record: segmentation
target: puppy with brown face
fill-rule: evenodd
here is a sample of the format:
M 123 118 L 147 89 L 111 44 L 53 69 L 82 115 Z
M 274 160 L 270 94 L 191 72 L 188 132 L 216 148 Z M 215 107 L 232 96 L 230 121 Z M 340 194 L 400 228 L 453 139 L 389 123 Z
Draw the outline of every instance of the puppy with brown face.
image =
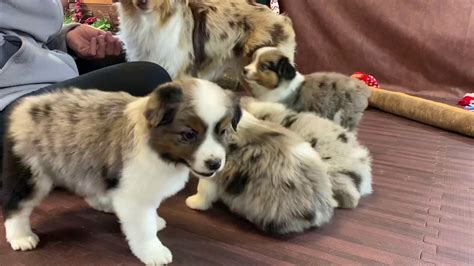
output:
M 252 0 L 142 0 L 119 0 L 118 9 L 120 21 L 120 36 L 124 44 L 128 60 L 133 61 L 151 61 L 163 66 L 173 78 L 189 75 L 210 80 L 217 80 L 225 70 L 233 71 L 238 76 L 243 66 L 249 63 L 252 55 L 258 48 L 266 46 L 277 47 L 293 63 L 295 48 L 295 35 L 290 18 L 276 14 L 267 7 L 256 3 Z
M 252 62 L 244 68 L 243 73 L 244 78 L 255 97 L 262 101 L 279 102 L 299 113 L 304 111 L 313 112 L 323 117 L 334 121 L 345 128 L 352 131 L 356 131 L 357 127 L 368 104 L 368 99 L 370 95 L 370 90 L 363 82 L 342 74 L 327 72 L 319 72 L 308 75 L 303 75 L 297 72 L 290 59 L 282 52 L 278 49 L 273 47 L 263 47 L 255 52 Z
M 190 172 L 202 178 L 210 178 L 225 166 L 227 145 L 230 132 L 236 128 L 240 118 L 240 109 L 229 94 L 213 83 L 201 80 L 187 79 L 163 85 L 148 96 L 139 98 L 125 93 L 114 93 L 91 90 L 68 89 L 44 95 L 24 98 L 12 110 L 4 143 L 3 186 L 3 207 L 7 240 L 14 250 L 28 250 L 36 247 L 39 240 L 30 227 L 29 217 L 32 211 L 50 191 L 56 185 L 65 187 L 85 198 L 92 207 L 102 211 L 113 212 L 117 215 L 132 252 L 144 263 L 153 265 L 171 263 L 172 255 L 156 236 L 156 232 L 165 227 L 165 221 L 157 215 L 156 210 L 161 202 L 184 187 Z

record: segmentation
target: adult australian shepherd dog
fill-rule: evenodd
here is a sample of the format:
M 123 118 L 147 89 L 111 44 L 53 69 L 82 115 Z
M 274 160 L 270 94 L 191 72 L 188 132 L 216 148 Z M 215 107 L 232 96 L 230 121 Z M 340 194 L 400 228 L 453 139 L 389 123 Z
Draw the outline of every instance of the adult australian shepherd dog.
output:
M 180 78 L 183 74 L 210 80 L 215 80 L 222 76 L 223 71 L 230 68 L 240 72 L 243 67 L 250 62 L 255 51 L 263 47 L 275 47 L 280 49 L 293 64 L 296 44 L 291 20 L 287 16 L 275 14 L 266 6 L 258 4 L 253 0 L 119 0 L 118 9 L 120 24 L 120 36 L 124 44 L 127 55 L 128 61 L 150 61 L 161 65 L 168 71 L 172 78 Z

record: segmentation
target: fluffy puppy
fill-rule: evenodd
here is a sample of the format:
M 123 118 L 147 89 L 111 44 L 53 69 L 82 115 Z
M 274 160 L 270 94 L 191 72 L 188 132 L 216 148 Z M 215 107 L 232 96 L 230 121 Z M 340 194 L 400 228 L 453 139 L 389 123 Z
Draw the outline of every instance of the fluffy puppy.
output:
M 226 158 L 227 132 L 236 127 L 241 113 L 228 94 L 216 85 L 206 81 L 188 79 L 163 85 L 146 97 L 134 97 L 125 93 L 115 93 L 87 90 L 69 89 L 44 95 L 28 97 L 20 101 L 12 110 L 4 143 L 3 186 L 3 207 L 7 240 L 14 250 L 30 250 L 37 246 L 39 239 L 31 230 L 29 218 L 32 211 L 55 185 L 63 186 L 84 197 L 91 206 L 102 211 L 116 212 L 132 252 L 145 264 L 166 264 L 172 262 L 172 255 L 156 236 L 156 232 L 165 227 L 165 221 L 157 215 L 156 210 L 162 201 L 183 188 L 191 171 L 198 177 L 209 178 L 224 167 Z
M 340 126 L 329 120 L 320 117 L 308 112 L 297 113 L 288 109 L 282 104 L 266 102 L 258 102 L 246 97 L 242 102 L 242 106 L 256 117 L 263 120 L 277 123 L 294 132 L 311 144 L 312 147 L 318 152 L 322 159 L 328 166 L 328 172 L 331 179 L 334 196 L 338 203 L 338 207 L 345 208 L 353 208 L 358 205 L 360 197 L 372 193 L 371 157 L 369 151 L 363 146 L 359 144 L 354 133 L 349 132 Z
M 331 185 L 325 164 L 309 144 L 294 133 L 276 124 L 259 120 L 245 112 L 229 147 L 227 166 L 212 180 L 200 180 L 197 189 L 197 194 L 186 199 L 187 206 L 193 209 L 204 210 L 210 208 L 213 202 L 220 199 L 234 212 L 244 217 L 261 229 L 267 232 L 279 234 L 299 232 L 314 226 L 319 226 L 329 221 L 333 214 L 333 210 L 337 204 L 333 198 Z
M 284 104 L 297 112 L 309 111 L 334 121 L 349 130 L 355 131 L 362 117 L 364 111 L 368 105 L 368 99 L 370 95 L 370 90 L 363 82 L 339 73 L 321 72 L 308 75 L 303 75 L 296 71 L 290 59 L 282 52 L 276 48 L 267 47 L 257 50 L 251 63 L 244 68 L 243 75 L 253 95 L 261 101 L 279 102 Z
M 285 16 L 276 14 L 264 5 L 258 4 L 252 0 L 119 0 L 118 9 L 120 24 L 120 36 L 124 44 L 129 61 L 151 61 L 163 66 L 173 78 L 189 75 L 214 81 L 222 76 L 223 71 L 229 69 L 238 75 L 243 67 L 251 61 L 251 57 L 255 50 L 261 47 L 278 47 L 287 58 L 292 62 L 294 57 L 296 42 L 291 20 Z

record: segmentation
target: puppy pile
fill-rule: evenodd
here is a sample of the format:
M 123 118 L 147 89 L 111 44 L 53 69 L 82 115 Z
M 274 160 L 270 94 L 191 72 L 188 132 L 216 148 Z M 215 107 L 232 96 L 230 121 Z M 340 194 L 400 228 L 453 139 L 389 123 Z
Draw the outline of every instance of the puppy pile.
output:
M 245 112 L 229 147 L 228 161 L 224 170 L 211 180 L 200 180 L 198 185 L 197 194 L 186 199 L 187 206 L 194 209 L 207 210 L 215 200 L 221 199 L 233 211 L 248 219 L 264 231 L 275 233 L 285 233 L 302 231 L 313 226 L 319 226 L 329 221 L 337 204 L 333 198 L 330 177 L 327 170 L 327 166 L 310 144 L 293 132 L 275 124 L 261 121 L 257 119 L 249 113 Z
M 244 107 L 257 118 L 278 124 L 296 133 L 307 142 L 315 149 L 327 165 L 332 185 L 333 195 L 338 203 L 338 207 L 345 208 L 355 208 L 358 204 L 360 197 L 372 193 L 371 157 L 369 152 L 366 148 L 359 144 L 354 133 L 350 132 L 332 121 L 308 112 L 297 113 L 288 109 L 283 104 L 247 100 Z
M 319 73 L 303 76 L 294 68 L 295 36 L 290 19 L 250 0 L 120 0 L 118 5 L 121 35 L 129 61 L 143 60 L 158 63 L 168 71 L 175 81 L 161 86 L 146 97 L 134 97 L 128 94 L 69 88 L 43 95 L 23 98 L 13 107 L 9 118 L 4 142 L 3 189 L 2 205 L 5 219 L 6 238 L 14 250 L 30 250 L 37 246 L 39 239 L 30 226 L 30 213 L 55 186 L 62 186 L 83 197 L 95 209 L 116 214 L 133 254 L 145 264 L 160 265 L 172 262 L 172 254 L 159 240 L 156 233 L 165 227 L 167 223 L 155 213 L 162 201 L 181 190 L 191 174 L 200 178 L 196 194 L 186 199 L 187 207 L 204 211 L 220 199 L 234 212 L 244 217 L 264 231 L 280 234 L 299 232 L 328 223 L 331 219 L 335 208 L 356 208 L 361 197 L 372 192 L 371 159 L 369 151 L 358 143 L 356 136 L 357 127 L 367 106 L 370 91 L 361 81 L 336 73 Z M 234 69 L 237 77 L 247 84 L 256 98 L 239 98 L 211 82 L 221 77 L 225 68 Z
M 185 201 L 188 207 L 199 210 L 205 210 L 211 207 L 212 203 L 220 199 L 233 211 L 244 217 L 266 232 L 281 234 L 302 231 L 309 228 L 322 225 L 331 219 L 335 207 L 348 208 L 356 208 L 361 197 L 372 192 L 371 157 L 367 149 L 357 142 L 355 134 L 326 119 L 310 113 L 297 113 L 288 109 L 282 104 L 266 102 L 258 102 L 251 99 L 243 99 L 242 106 L 249 114 L 245 113 L 231 143 L 226 167 L 212 180 L 200 180 L 196 195 L 190 197 Z

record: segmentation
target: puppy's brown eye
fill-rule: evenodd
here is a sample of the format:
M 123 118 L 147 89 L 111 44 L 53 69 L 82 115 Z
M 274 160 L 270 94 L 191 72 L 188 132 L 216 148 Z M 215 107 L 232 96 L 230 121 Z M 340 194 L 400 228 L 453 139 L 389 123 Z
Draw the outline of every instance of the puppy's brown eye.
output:
M 219 135 L 223 136 L 224 135 L 226 134 L 227 130 L 228 129 L 223 128 L 225 129 L 221 129 L 221 132 L 220 130 Z
M 197 132 L 193 130 L 187 130 L 180 133 L 181 139 L 181 141 L 187 143 L 194 142 L 197 138 Z
M 266 71 L 270 69 L 270 65 L 268 64 L 260 64 L 260 70 L 262 71 Z

